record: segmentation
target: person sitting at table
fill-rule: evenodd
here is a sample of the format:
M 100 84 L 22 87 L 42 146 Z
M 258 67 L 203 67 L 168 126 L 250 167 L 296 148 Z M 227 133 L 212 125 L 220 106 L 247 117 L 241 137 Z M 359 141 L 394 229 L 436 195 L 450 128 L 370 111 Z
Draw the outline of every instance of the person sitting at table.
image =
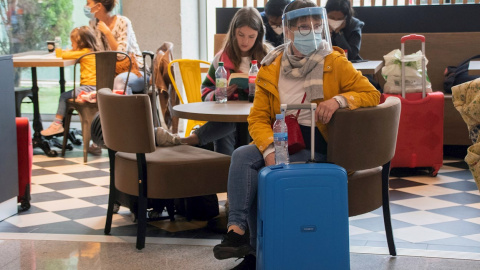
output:
M 213 250 L 215 257 L 219 260 L 236 257 L 244 257 L 243 262 L 233 269 L 255 269 L 255 258 L 257 215 L 257 178 L 261 168 L 275 164 L 275 152 L 272 125 L 280 111 L 280 104 L 299 104 L 306 95 L 305 103 L 317 103 L 315 118 L 316 123 L 315 136 L 315 160 L 325 162 L 327 149 L 327 125 L 335 111 L 341 108 L 353 109 L 379 105 L 380 94 L 358 70 L 344 57 L 341 48 L 331 46 L 325 9 L 308 0 L 297 0 L 286 6 L 283 18 L 285 38 L 284 44 L 274 49 L 263 59 L 261 68 L 257 76 L 256 93 L 252 108 L 248 117 L 249 131 L 254 143 L 237 148 L 232 155 L 228 181 L 228 191 L 229 207 L 227 232 L 220 244 L 216 245 Z M 301 110 L 298 120 L 307 148 L 290 156 L 290 162 L 305 161 L 310 158 L 310 133 L 311 127 L 310 110 Z M 249 230 L 250 240 L 244 233 Z M 295 109 L 285 114 L 297 113 Z
M 64 50 L 62 53 L 62 59 L 76 59 L 85 54 L 97 51 L 101 51 L 103 47 L 98 44 L 95 34 L 91 28 L 87 26 L 82 26 L 73 29 L 70 34 L 70 38 L 72 46 L 72 50 Z M 81 59 L 80 64 L 80 86 L 75 88 L 74 96 L 77 97 L 82 91 L 88 93 L 96 90 L 96 71 L 95 56 L 91 55 Z M 72 98 L 72 90 L 64 92 L 60 95 L 58 108 L 53 123 L 46 129 L 41 131 L 41 135 L 46 136 L 52 136 L 58 134 L 63 134 L 64 130 L 63 125 L 63 120 L 66 112 L 67 100 Z
M 266 41 L 270 43 L 275 47 L 282 45 L 284 40 L 283 33 L 282 16 L 284 8 L 292 1 L 290 0 L 269 0 L 266 4 L 263 12 L 261 12 L 262 19 L 264 23 L 265 27 L 265 37 Z
M 142 70 L 144 64 L 141 51 L 137 42 L 136 36 L 131 22 L 127 17 L 119 15 L 114 15 L 111 13 L 117 2 L 116 0 L 86 0 L 87 4 L 84 8 L 85 15 L 91 19 L 90 25 L 96 32 L 99 39 L 102 33 L 106 36 L 108 44 L 111 50 L 124 52 L 136 56 L 132 58 L 132 72 L 129 77 L 127 87 L 127 92 L 132 93 L 141 93 L 144 89 L 144 76 L 148 78 L 148 74 L 144 74 Z M 121 66 L 126 67 L 124 72 L 122 72 L 115 78 L 114 89 L 124 89 L 125 82 L 127 78 L 129 64 Z
M 354 17 L 354 11 L 349 0 L 328 0 L 325 6 L 327 12 L 329 29 L 330 30 L 332 45 L 337 46 L 347 51 L 348 60 L 361 60 L 359 53 L 361 45 L 362 29 L 365 23 Z
M 252 60 L 256 60 L 261 61 L 271 48 L 271 46 L 263 42 L 264 28 L 260 14 L 255 8 L 249 7 L 245 7 L 237 11 L 230 24 L 224 49 L 219 52 L 214 58 L 201 88 L 203 101 L 215 101 L 215 72 L 218 67 L 218 62 L 223 62 L 229 78 L 232 73 L 240 72 L 248 74 Z M 191 145 L 204 145 L 210 142 L 214 142 L 214 151 L 225 154 L 231 155 L 234 149 L 236 138 L 236 124 L 225 122 L 208 122 L 194 131 L 192 135 L 184 138 L 180 138 L 171 134 L 166 130 L 162 128 L 158 128 L 156 133 L 158 145 L 186 144 Z M 248 89 L 238 89 L 236 84 L 227 87 L 228 100 L 248 100 Z

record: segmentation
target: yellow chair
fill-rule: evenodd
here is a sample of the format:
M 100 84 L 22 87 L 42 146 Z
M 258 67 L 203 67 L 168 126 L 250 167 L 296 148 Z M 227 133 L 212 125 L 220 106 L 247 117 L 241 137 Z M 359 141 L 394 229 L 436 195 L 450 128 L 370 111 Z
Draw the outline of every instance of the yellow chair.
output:
M 191 59 L 178 59 L 170 62 L 168 66 L 168 74 L 173 85 L 180 100 L 181 104 L 200 102 L 202 102 L 201 95 L 201 86 L 202 82 L 201 73 L 208 73 L 208 68 L 202 68 L 202 65 L 211 65 L 207 61 Z M 173 72 L 173 67 L 174 63 L 178 63 L 179 68 L 186 96 L 186 100 L 183 99 L 181 94 L 177 86 Z M 205 121 L 201 121 L 188 119 L 188 120 L 185 132 L 185 137 L 189 136 L 195 126 L 200 126 L 207 122 Z

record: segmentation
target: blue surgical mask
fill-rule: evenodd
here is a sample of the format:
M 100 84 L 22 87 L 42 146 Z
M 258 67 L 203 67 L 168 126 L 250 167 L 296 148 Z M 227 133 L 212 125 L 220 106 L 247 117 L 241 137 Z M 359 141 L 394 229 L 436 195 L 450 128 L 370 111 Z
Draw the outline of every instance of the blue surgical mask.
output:
M 91 7 L 87 6 L 84 6 L 84 13 L 86 17 L 90 19 L 94 18 L 94 13 L 91 13 Z
M 306 36 L 302 35 L 301 35 L 299 31 L 294 31 L 294 41 L 293 43 L 295 47 L 298 51 L 304 55 L 308 55 L 317 49 L 320 45 L 322 41 L 322 37 L 321 34 L 317 34 L 312 31 L 307 35 Z

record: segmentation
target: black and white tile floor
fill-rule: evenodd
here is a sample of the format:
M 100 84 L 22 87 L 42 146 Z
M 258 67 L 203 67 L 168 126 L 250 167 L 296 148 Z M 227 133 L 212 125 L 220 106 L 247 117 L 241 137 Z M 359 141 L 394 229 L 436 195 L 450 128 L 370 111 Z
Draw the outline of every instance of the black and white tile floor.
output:
M 31 209 L 0 222 L 0 239 L 43 239 L 72 240 L 119 241 L 119 238 L 131 238 L 136 235 L 136 226 L 132 221 L 129 210 L 122 207 L 118 214 L 114 215 L 111 236 L 103 236 L 108 195 L 109 175 L 109 166 L 106 149 L 99 157 L 89 156 L 88 164 L 84 164 L 81 149 L 77 147 L 72 151 L 67 152 L 66 157 L 49 158 L 36 149 L 34 149 Z M 466 165 L 461 159 L 445 159 L 444 164 L 437 177 L 431 177 L 421 171 L 409 171 L 393 169 L 390 184 L 390 198 L 395 241 L 399 255 L 457 258 L 480 260 L 480 194 Z M 212 230 L 202 221 L 188 222 L 180 217 L 175 222 L 163 221 L 150 222 L 147 231 L 147 242 L 161 240 L 170 243 L 190 241 L 205 241 L 206 245 L 213 245 L 221 240 L 221 234 Z M 370 213 L 350 218 L 350 243 L 352 252 L 388 254 L 381 208 Z M 219 202 L 224 202 L 227 194 L 219 194 Z

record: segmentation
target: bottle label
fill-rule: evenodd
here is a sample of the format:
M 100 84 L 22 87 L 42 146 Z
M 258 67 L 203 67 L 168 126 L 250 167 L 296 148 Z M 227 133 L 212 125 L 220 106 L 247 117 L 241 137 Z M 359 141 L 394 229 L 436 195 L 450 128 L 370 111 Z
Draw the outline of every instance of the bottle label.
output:
M 227 87 L 227 80 L 224 78 L 216 78 L 216 87 L 222 88 L 223 87 Z
M 282 133 L 274 133 L 274 140 L 279 141 L 288 141 L 288 133 L 284 132 Z
M 248 83 L 250 84 L 254 84 L 256 79 L 256 76 L 249 76 L 248 79 Z

